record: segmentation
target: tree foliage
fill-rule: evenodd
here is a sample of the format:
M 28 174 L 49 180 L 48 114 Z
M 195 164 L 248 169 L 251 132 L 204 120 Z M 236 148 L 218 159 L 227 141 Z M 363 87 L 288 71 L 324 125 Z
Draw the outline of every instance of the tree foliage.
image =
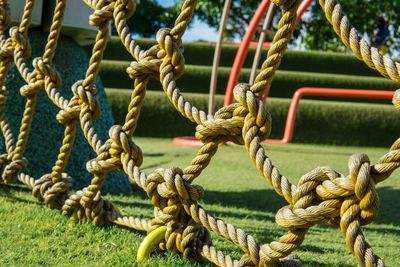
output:
M 385 30 L 388 34 L 387 38 L 383 42 L 393 50 L 400 48 L 400 39 L 398 35 L 398 29 L 400 22 L 400 0 L 383 1 L 369 0 L 348 0 L 346 1 L 340 1 L 350 21 L 363 35 L 373 43 L 378 44 L 377 40 L 383 30 L 378 30 L 380 24 L 384 23 Z M 341 42 L 326 19 L 324 13 L 316 0 L 303 17 L 303 19 L 295 33 L 296 42 L 308 49 L 326 50 L 335 51 L 345 51 L 346 49 Z M 144 37 L 150 37 L 154 36 L 158 29 L 164 27 L 170 27 L 179 13 L 179 8 L 184 0 L 175 0 L 173 5 L 169 7 L 164 7 L 155 0 L 140 0 L 137 10 L 133 18 L 129 20 L 130 29 L 137 34 Z M 239 39 L 243 36 L 250 21 L 260 2 L 255 0 L 251 1 L 233 0 L 231 9 L 228 20 L 225 36 L 227 40 Z M 225 0 L 199 0 L 197 5 L 196 16 L 197 19 L 206 23 L 216 30 L 219 28 L 219 24 Z M 277 11 L 274 18 L 274 24 L 275 30 L 281 14 Z
M 353 26 L 357 28 L 370 42 L 378 46 L 377 41 L 380 32 L 379 27 L 380 21 L 385 20 L 388 35 L 385 44 L 393 50 L 398 49 L 400 45 L 398 33 L 398 28 L 400 20 L 400 0 L 383 1 L 365 0 L 349 0 L 340 2 L 345 12 Z M 305 47 L 309 49 L 314 49 L 338 51 L 345 51 L 345 48 L 326 19 L 321 7 L 316 1 L 314 3 L 300 25 L 300 29 L 297 33 Z
M 157 32 L 160 28 L 169 27 L 173 24 L 175 20 L 179 13 L 178 3 L 169 7 L 165 7 L 159 4 L 160 1 L 152 0 L 140 0 L 137 4 L 137 8 L 134 15 L 128 20 L 128 25 L 131 31 L 136 34 L 142 37 L 154 37 Z

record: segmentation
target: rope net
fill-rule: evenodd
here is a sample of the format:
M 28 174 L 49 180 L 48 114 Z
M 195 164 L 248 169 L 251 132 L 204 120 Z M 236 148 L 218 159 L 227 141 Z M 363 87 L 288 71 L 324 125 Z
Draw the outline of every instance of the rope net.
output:
M 35 0 L 26 0 L 24 12 L 19 25 L 10 28 L 11 22 L 7 0 L 0 0 L 0 126 L 5 139 L 6 151 L 0 155 L 1 179 L 4 183 L 18 181 L 31 188 L 34 196 L 52 209 L 60 209 L 64 215 L 71 216 L 82 222 L 90 221 L 98 226 L 114 224 L 149 232 L 162 226 L 166 227 L 165 239 L 160 245 L 161 249 L 183 254 L 186 258 L 201 262 L 210 262 L 220 266 L 300 266 L 300 259 L 290 254 L 300 246 L 309 228 L 317 224 L 330 224 L 338 227 L 360 266 L 384 266 L 383 262 L 373 251 L 362 232 L 362 226 L 371 223 L 377 214 L 379 203 L 375 185 L 389 177 L 400 164 L 400 139 L 394 142 L 388 153 L 382 156 L 377 164 L 371 165 L 368 155 L 360 154 L 351 156 L 349 160 L 349 172 L 347 176 L 327 167 L 319 167 L 302 176 L 297 185 L 291 183 L 270 160 L 261 144 L 269 135 L 271 128 L 271 117 L 261 98 L 264 90 L 272 79 L 290 40 L 296 21 L 296 12 L 301 0 L 273 0 L 281 8 L 282 14 L 277 31 L 262 67 L 253 84 L 238 84 L 234 91 L 235 103 L 220 109 L 213 115 L 208 115 L 185 100 L 175 82 L 184 72 L 184 57 L 181 39 L 194 13 L 197 0 L 184 0 L 180 13 L 171 29 L 160 29 L 156 36 L 158 44 L 145 51 L 132 38 L 126 20 L 134 14 L 136 5 L 134 0 L 83 0 L 94 12 L 89 18 L 90 25 L 99 28 L 85 77 L 72 85 L 73 98 L 67 100 L 59 91 L 61 80 L 52 62 L 56 49 L 67 0 L 57 0 L 52 23 L 43 55 L 33 59 L 33 71 L 28 70 L 27 61 L 32 54 L 28 36 L 28 28 Z M 245 147 L 259 173 L 273 189 L 289 203 L 276 213 L 276 223 L 288 232 L 277 240 L 261 245 L 249 234 L 207 212 L 198 202 L 204 195 L 203 187 L 192 183 L 207 166 L 220 145 L 228 141 Z M 184 117 L 197 125 L 196 136 L 204 144 L 186 168 L 158 169 L 147 175 L 140 168 L 142 161 L 142 151 L 134 142 L 133 136 L 146 92 L 147 83 L 152 77 L 159 80 L 169 101 Z M 93 123 L 100 115 L 95 81 L 107 42 L 109 22 L 112 18 L 114 21 L 121 41 L 133 59 L 127 71 L 134 84 L 130 102 L 124 124 L 112 126 L 109 131 L 109 139 L 103 142 L 96 133 Z M 37 179 L 23 172 L 28 163 L 24 156 L 38 95 L 42 90 L 60 110 L 56 118 L 65 128 L 64 135 L 57 159 L 51 172 Z M 386 77 L 400 83 L 400 65 L 388 57 L 383 56 L 364 39 L 351 25 L 337 0 L 318 0 L 327 18 L 344 44 L 352 50 L 357 57 Z M 148 220 L 121 214 L 116 207 L 102 196 L 101 187 L 109 171 L 120 171 L 127 174 L 131 182 L 135 183 L 145 191 L 154 206 L 154 219 Z M 93 175 L 90 185 L 78 191 L 71 192 L 71 177 L 64 173 L 74 142 L 74 136 L 79 125 L 97 157 L 87 162 L 87 171 Z M 14 139 L 4 108 L 7 98 L 7 88 L 3 85 L 9 68 L 13 62 L 26 83 L 19 91 L 26 101 L 18 137 Z M 213 246 L 210 232 L 236 244 L 243 252 L 243 257 L 235 260 Z M 396 93 L 392 103 L 400 110 L 400 93 Z M 9 37 L 5 34 L 9 28 Z

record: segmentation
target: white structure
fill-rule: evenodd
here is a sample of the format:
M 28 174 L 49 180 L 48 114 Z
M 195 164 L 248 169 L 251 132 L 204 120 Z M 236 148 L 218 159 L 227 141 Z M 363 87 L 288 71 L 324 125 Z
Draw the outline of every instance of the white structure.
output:
M 89 25 L 89 17 L 93 10 L 85 4 L 82 0 L 73 0 L 67 2 L 63 23 L 62 34 L 69 36 L 75 39 L 79 44 L 84 45 L 94 42 L 97 29 Z M 45 31 L 49 31 L 50 28 L 56 1 L 47 1 L 45 5 L 43 4 L 43 0 L 36 0 L 35 3 L 33 15 L 31 19 L 31 26 L 42 26 Z M 25 4 L 25 1 L 19 0 L 14 1 L 10 1 L 10 6 L 13 23 L 18 23 L 21 18 Z
M 9 2 L 11 13 L 12 22 L 15 24 L 19 22 L 20 21 L 23 14 L 25 3 L 25 1 L 19 0 L 15 1 L 9 1 Z M 41 25 L 42 15 L 43 4 L 43 0 L 36 0 L 35 3 L 33 13 L 31 19 L 31 25 L 33 26 L 37 26 Z

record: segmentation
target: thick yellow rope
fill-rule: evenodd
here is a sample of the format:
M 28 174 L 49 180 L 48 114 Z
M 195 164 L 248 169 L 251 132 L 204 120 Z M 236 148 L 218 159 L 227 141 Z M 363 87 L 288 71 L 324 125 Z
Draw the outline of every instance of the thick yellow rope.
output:
M 206 260 L 220 266 L 297 266 L 301 264 L 298 258 L 289 254 L 300 246 L 309 228 L 316 224 L 332 224 L 340 228 L 348 246 L 361 266 L 384 266 L 383 261 L 375 254 L 363 235 L 361 226 L 370 223 L 377 215 L 379 203 L 375 185 L 384 180 L 400 165 L 400 138 L 395 142 L 388 153 L 375 165 L 371 165 L 367 155 L 353 155 L 349 160 L 349 175 L 345 176 L 327 167 L 319 167 L 304 175 L 295 186 L 272 164 L 260 142 L 267 138 L 271 129 L 271 117 L 261 98 L 262 93 L 273 78 L 289 42 L 295 25 L 296 13 L 300 0 L 273 0 L 275 4 L 282 8 L 282 16 L 271 47 L 254 84 L 238 84 L 234 91 L 236 103 L 218 110 L 215 115 L 208 115 L 184 99 L 175 81 L 183 74 L 185 62 L 181 38 L 192 18 L 197 0 L 187 0 L 183 2 L 180 13 L 172 29 L 160 29 L 156 36 L 158 44 L 145 51 L 132 38 L 126 20 L 135 13 L 136 3 L 130 0 L 83 0 L 94 11 L 89 20 L 91 25 L 99 29 L 84 79 L 72 85 L 73 98 L 67 99 L 58 91 L 61 81 L 52 63 L 60 33 L 66 1 L 57 0 L 52 25 L 43 56 L 33 59 L 34 70 L 30 72 L 26 62 L 31 53 L 27 32 L 34 4 L 34 0 L 27 0 L 20 26 L 11 28 L 9 38 L 4 34 L 11 24 L 7 0 L 0 0 L 0 127 L 5 138 L 6 150 L 0 157 L 0 166 L 3 171 L 2 180 L 7 183 L 17 179 L 31 188 L 34 196 L 51 208 L 62 209 L 63 214 L 81 221 L 91 221 L 97 225 L 115 224 L 147 232 L 166 225 L 165 241 L 159 247 L 175 253 L 182 253 L 185 257 L 200 261 Z M 197 203 L 204 195 L 203 187 L 191 184 L 207 166 L 218 149 L 219 144 L 229 141 L 244 145 L 254 164 L 264 178 L 288 203 L 276 214 L 276 222 L 287 230 L 287 234 L 267 244 L 259 244 L 256 239 L 242 230 L 213 216 Z M 186 168 L 157 169 L 148 175 L 141 171 L 140 166 L 143 160 L 142 151 L 133 139 L 148 82 L 152 77 L 159 80 L 170 102 L 185 118 L 197 124 L 196 136 L 204 144 Z M 127 73 L 133 80 L 133 88 L 130 102 L 124 124 L 111 127 L 108 140 L 102 141 L 97 134 L 92 122 L 101 116 L 95 82 L 107 42 L 108 22 L 113 18 L 121 41 L 134 60 L 127 69 Z M 45 91 L 52 102 L 60 109 L 56 119 L 65 126 L 64 135 L 52 172 L 37 179 L 22 172 L 28 161 L 23 157 L 36 104 L 36 96 L 41 91 Z M 396 82 L 400 82 L 399 65 L 389 58 L 381 55 L 364 40 L 350 24 L 336 0 L 319 1 L 327 17 L 345 44 L 370 67 Z M 107 173 L 115 170 L 125 172 L 129 178 L 146 192 L 154 206 L 154 218 L 150 220 L 123 215 L 108 201 L 101 196 L 101 188 Z M 78 123 L 97 156 L 87 163 L 87 170 L 94 175 L 90 185 L 76 192 L 70 193 L 72 179 L 64 171 L 73 146 Z M 21 95 L 27 99 L 18 139 L 14 139 L 4 109 L 7 98 L 7 90 L 4 85 L 9 66 L 13 61 L 27 84 L 21 88 Z M 213 246 L 210 231 L 237 245 L 243 252 L 243 256 L 236 261 Z M 400 110 L 400 93 L 396 93 L 392 102 Z

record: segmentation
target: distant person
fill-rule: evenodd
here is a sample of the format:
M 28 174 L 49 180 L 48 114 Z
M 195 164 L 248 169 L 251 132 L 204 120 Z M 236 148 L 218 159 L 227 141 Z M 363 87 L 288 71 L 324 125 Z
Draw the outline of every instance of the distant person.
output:
M 372 46 L 378 48 L 380 52 L 385 53 L 387 53 L 388 49 L 386 44 L 388 40 L 389 36 L 389 24 L 387 20 L 382 16 L 381 16 L 377 18 L 377 30 L 375 35 L 372 39 Z

